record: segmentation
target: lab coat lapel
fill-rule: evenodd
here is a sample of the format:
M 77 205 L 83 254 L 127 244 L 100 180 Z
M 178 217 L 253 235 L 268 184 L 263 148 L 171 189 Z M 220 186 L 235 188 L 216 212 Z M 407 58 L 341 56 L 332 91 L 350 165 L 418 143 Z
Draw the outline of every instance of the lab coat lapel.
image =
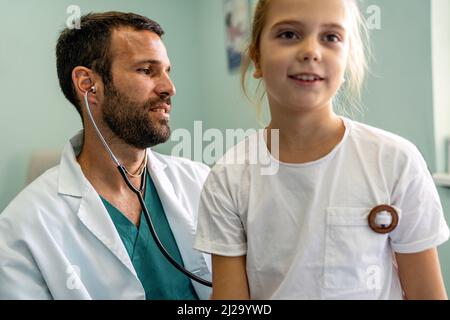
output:
M 86 192 L 81 199 L 80 207 L 78 212 L 78 216 L 81 221 L 111 252 L 137 277 L 137 275 L 131 261 L 120 237 L 110 217 L 100 198 L 91 185 L 86 187 Z
M 149 160 L 148 169 L 159 196 L 168 221 L 176 241 L 186 269 L 199 276 L 209 278 L 210 273 L 203 254 L 193 249 L 193 239 L 195 232 L 194 220 L 190 218 L 190 214 L 182 206 L 177 198 L 172 182 L 170 181 L 165 172 L 167 165 L 163 163 L 154 156 L 149 149 Z M 207 299 L 209 294 L 208 288 L 193 281 L 194 286 L 201 299 Z M 202 294 L 204 292 L 208 292 L 208 295 Z
M 111 219 L 98 194 L 89 182 L 85 177 L 79 165 L 76 161 L 76 154 L 80 151 L 82 143 L 82 131 L 80 131 L 70 142 L 64 149 L 61 160 L 58 179 L 58 192 L 67 196 L 74 197 L 79 201 L 74 208 L 80 220 L 86 227 L 100 241 L 137 277 L 135 270 L 119 235 Z

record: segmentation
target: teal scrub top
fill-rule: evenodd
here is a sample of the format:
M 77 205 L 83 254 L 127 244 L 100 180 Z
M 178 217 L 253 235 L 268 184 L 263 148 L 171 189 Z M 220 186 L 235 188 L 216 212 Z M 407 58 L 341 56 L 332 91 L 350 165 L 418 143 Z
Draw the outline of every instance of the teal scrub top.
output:
M 162 254 L 152 238 L 150 231 L 143 212 L 141 214 L 139 229 L 123 214 L 106 200 L 101 198 L 121 238 L 133 265 L 145 291 L 146 299 L 159 300 L 192 300 L 199 299 L 189 278 L 174 267 Z M 166 249 L 177 262 L 183 265 L 183 261 L 157 192 L 150 175 L 147 172 L 145 198 L 145 202 L 148 209 L 156 231 L 160 240 Z

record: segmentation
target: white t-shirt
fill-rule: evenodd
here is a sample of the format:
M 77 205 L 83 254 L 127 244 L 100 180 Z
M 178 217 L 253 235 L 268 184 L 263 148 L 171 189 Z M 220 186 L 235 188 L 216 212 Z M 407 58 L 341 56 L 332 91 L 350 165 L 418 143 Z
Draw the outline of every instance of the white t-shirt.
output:
M 221 162 L 215 166 L 207 179 L 201 197 L 197 231 L 194 247 L 199 250 L 223 256 L 247 256 L 247 270 L 251 299 L 403 299 L 393 252 L 414 253 L 435 247 L 448 240 L 449 234 L 436 188 L 423 158 L 415 146 L 401 137 L 366 125 L 343 118 L 346 129 L 344 138 L 328 155 L 316 161 L 300 164 L 279 163 L 268 151 L 262 133 L 249 137 L 229 151 Z M 369 227 L 368 218 L 371 209 L 384 203 L 395 208 L 399 216 L 399 222 L 396 229 L 387 234 L 376 233 Z M 258 157 L 254 158 L 255 146 L 258 150 Z M 270 174 L 268 167 L 277 169 Z

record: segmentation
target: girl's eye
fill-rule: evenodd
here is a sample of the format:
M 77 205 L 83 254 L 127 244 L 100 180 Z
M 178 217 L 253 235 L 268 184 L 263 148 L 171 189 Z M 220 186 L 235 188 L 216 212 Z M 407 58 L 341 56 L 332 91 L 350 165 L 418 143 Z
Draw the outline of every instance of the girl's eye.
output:
M 333 34 L 329 34 L 324 37 L 325 41 L 330 42 L 339 42 L 340 40 L 340 39 L 337 35 Z
M 291 31 L 285 31 L 278 34 L 278 38 L 289 40 L 294 39 L 298 39 L 298 37 L 296 33 Z

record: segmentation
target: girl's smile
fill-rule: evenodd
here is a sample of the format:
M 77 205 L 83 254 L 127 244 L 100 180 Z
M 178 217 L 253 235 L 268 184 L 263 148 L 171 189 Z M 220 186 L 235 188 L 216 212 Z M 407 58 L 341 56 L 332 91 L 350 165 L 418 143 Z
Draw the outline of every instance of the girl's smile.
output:
M 294 75 L 289 75 L 289 78 L 295 82 L 297 84 L 301 86 L 306 86 L 306 87 L 319 85 L 320 84 L 326 79 L 322 77 L 315 73 L 310 73 L 302 72 L 304 73 L 292 74 Z

